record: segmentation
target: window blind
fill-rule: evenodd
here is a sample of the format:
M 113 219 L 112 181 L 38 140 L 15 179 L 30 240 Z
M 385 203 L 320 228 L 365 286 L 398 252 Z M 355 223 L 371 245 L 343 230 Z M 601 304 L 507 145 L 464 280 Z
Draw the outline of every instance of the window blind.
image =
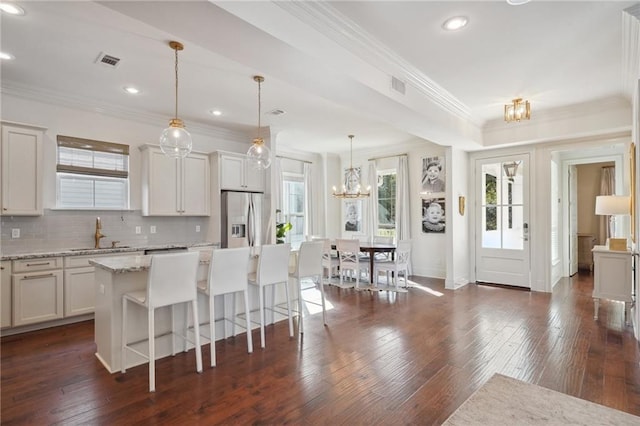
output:
M 57 172 L 105 177 L 128 178 L 128 168 L 129 146 L 127 145 L 72 137 L 68 136 L 57 135 Z

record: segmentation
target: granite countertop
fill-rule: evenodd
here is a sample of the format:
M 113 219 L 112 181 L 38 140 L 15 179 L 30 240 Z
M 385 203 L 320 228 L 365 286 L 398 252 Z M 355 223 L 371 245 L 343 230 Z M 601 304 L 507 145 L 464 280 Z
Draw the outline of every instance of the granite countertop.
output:
M 21 253 L 7 254 L 3 254 L 0 258 L 0 260 L 10 260 L 31 259 L 64 256 L 83 256 L 90 255 L 135 252 L 144 251 L 146 250 L 192 248 L 200 247 L 219 246 L 215 243 L 202 242 L 200 243 L 192 243 L 188 244 L 180 243 L 175 243 L 156 245 L 152 245 L 133 247 L 128 246 L 112 248 L 102 248 L 98 249 L 92 248 L 49 250 L 50 251 L 37 251 Z
M 122 273 L 146 271 L 149 269 L 153 255 L 134 255 L 130 256 L 104 257 L 102 258 L 92 259 L 88 262 L 99 268 L 106 270 L 113 273 Z M 200 252 L 200 264 L 208 265 L 210 263 L 211 255 L 210 251 L 205 250 Z

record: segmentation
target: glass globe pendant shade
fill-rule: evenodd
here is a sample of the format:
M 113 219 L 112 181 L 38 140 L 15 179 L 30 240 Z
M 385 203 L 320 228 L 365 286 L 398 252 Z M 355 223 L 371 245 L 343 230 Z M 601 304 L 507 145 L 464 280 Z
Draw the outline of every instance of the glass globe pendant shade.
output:
M 185 158 L 192 150 L 192 139 L 190 134 L 184 127 L 182 120 L 176 118 L 171 120 L 169 126 L 163 130 L 160 136 L 160 148 L 165 155 L 176 158 Z
M 269 148 L 264 144 L 264 140 L 261 138 L 255 138 L 252 145 L 247 152 L 247 156 L 252 166 L 257 169 L 265 169 L 269 167 L 271 163 L 271 152 Z

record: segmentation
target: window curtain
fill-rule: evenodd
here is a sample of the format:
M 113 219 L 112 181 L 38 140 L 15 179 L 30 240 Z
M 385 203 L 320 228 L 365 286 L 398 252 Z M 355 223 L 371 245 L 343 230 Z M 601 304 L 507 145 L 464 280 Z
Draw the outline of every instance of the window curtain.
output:
M 272 190 L 272 197 L 273 207 L 270 214 L 270 219 L 268 222 L 268 228 L 266 234 L 268 237 L 271 245 L 275 243 L 275 229 L 272 229 L 275 223 L 283 219 L 282 213 L 278 214 L 276 210 L 282 211 L 282 198 L 283 176 L 282 172 L 281 159 L 275 156 L 272 167 L 273 167 L 273 172 L 275 176 L 275 186 Z M 273 217 L 274 213 L 276 217 Z
M 396 174 L 396 237 L 398 241 L 411 239 L 410 230 L 410 209 L 409 184 L 408 157 L 405 154 L 398 157 L 398 162 Z M 411 260 L 409 259 L 408 271 L 410 275 L 412 272 Z
M 368 170 L 368 181 L 371 188 L 369 200 L 368 216 L 367 218 L 368 228 L 367 232 L 369 237 L 372 238 L 377 235 L 378 227 L 378 196 L 376 160 L 370 160 Z
M 601 168 L 601 176 L 600 195 L 614 195 L 615 191 L 615 168 L 612 166 L 607 166 Z M 599 216 L 598 229 L 599 244 L 605 244 L 607 238 L 611 237 L 609 223 L 610 225 L 610 216 Z
M 313 199 L 314 193 L 312 183 L 312 175 L 313 169 L 312 164 L 305 162 L 303 166 L 304 168 L 304 188 L 305 192 L 304 205 L 305 227 L 305 237 L 314 235 L 314 224 L 313 217 L 314 217 L 312 208 L 313 204 Z

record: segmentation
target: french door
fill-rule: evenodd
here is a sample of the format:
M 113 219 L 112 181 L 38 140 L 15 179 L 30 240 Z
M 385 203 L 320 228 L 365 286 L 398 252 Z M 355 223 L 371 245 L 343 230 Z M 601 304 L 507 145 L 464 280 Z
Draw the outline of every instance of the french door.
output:
M 476 204 L 476 281 L 484 282 L 530 288 L 529 199 L 529 154 L 477 160 L 475 166 L 477 203 Z

